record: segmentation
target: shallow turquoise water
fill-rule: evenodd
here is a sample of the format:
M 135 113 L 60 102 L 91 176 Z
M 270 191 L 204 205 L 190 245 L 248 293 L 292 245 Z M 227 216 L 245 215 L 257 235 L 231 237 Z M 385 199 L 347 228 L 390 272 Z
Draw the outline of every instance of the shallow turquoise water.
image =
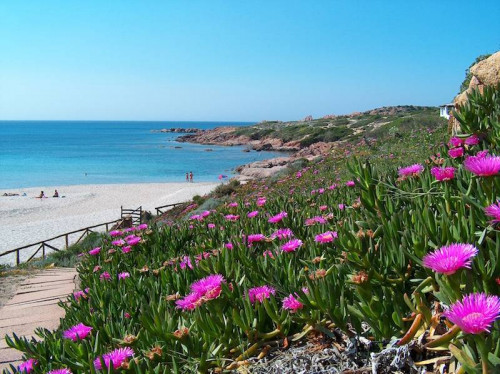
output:
M 275 157 L 279 153 L 267 152 L 241 152 L 245 147 L 227 147 L 209 146 L 181 143 L 174 141 L 180 134 L 152 133 L 151 129 L 178 127 L 193 127 L 206 129 L 229 124 L 210 122 L 114 122 L 60 121 L 0 121 L 0 189 L 42 186 L 53 186 L 83 184 L 138 183 L 143 182 L 173 182 L 184 181 L 186 172 L 193 170 L 195 181 L 216 181 L 219 174 L 231 175 L 233 168 L 244 163 Z M 249 123 L 232 123 L 229 125 L 244 125 Z M 204 151 L 210 147 L 212 152 Z M 175 146 L 183 147 L 176 150 Z

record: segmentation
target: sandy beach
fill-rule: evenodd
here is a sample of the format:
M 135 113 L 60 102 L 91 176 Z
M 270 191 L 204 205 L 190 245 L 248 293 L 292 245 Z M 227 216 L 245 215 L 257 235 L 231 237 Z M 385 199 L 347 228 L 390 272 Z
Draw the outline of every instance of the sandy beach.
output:
M 142 205 L 143 210 L 148 210 L 154 213 L 154 208 L 158 206 L 186 201 L 198 194 L 203 195 L 212 190 L 218 184 L 209 182 L 201 183 L 160 183 L 126 184 L 58 186 L 60 198 L 52 198 L 54 187 L 39 187 L 19 189 L 0 190 L 0 253 L 25 245 L 50 238 L 67 232 L 102 223 L 120 218 L 120 206 L 127 208 L 136 208 Z M 0 257 L 0 264 L 11 263 L 15 262 L 15 254 Z M 26 196 L 1 196 L 5 193 L 26 193 Z M 34 248 L 21 255 L 21 260 L 29 258 Z M 36 199 L 42 189 L 48 198 L 43 199 Z M 75 234 L 74 241 L 79 238 Z

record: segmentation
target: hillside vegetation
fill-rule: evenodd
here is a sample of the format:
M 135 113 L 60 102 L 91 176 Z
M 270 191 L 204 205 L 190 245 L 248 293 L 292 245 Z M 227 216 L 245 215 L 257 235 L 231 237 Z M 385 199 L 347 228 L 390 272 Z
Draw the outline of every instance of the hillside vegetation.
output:
M 424 117 L 416 128 L 404 116 L 390 121 L 391 127 L 379 126 L 380 138 L 353 138 L 315 162 L 297 164 L 281 174 L 241 186 L 234 185 L 209 198 L 200 198 L 152 224 L 106 235 L 101 246 L 87 252 L 78 266 L 82 290 L 66 300 L 66 315 L 57 331 L 38 330 L 41 340 L 36 342 L 14 336 L 7 339 L 9 345 L 25 352 L 24 370 L 42 374 L 54 369 L 62 372 L 196 373 L 251 372 L 259 365 L 247 366 L 275 350 L 290 349 L 307 339 L 318 341 L 318 336 L 328 337 L 330 346 L 354 355 L 351 368 L 361 367 L 385 347 L 400 355 L 375 371 L 415 373 L 416 365 L 435 372 L 497 373 L 500 363 L 499 293 L 500 273 L 500 203 L 500 156 L 500 87 L 485 89 L 484 97 L 475 92 L 456 116 L 465 133 L 448 140 L 444 127 L 426 125 L 425 109 L 416 110 Z M 284 134 L 282 125 L 263 124 L 279 134 Z M 336 126 L 354 131 L 339 119 Z M 379 120 L 366 116 L 367 126 Z

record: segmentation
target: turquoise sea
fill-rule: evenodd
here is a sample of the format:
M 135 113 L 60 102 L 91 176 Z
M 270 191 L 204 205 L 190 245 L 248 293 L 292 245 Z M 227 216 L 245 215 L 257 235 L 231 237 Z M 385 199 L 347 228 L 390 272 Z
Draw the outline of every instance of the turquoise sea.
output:
M 231 175 L 233 168 L 239 165 L 258 160 L 275 157 L 278 153 L 268 152 L 241 152 L 245 147 L 225 147 L 178 143 L 174 140 L 181 134 L 169 133 L 152 133 L 151 130 L 172 127 L 209 129 L 224 125 L 233 125 L 242 126 L 250 123 L 192 122 L 167 122 L 47 121 L 0 121 L 0 137 L 2 141 L 0 148 L 0 189 L 12 189 L 25 187 L 85 184 L 141 183 L 146 182 L 175 182 L 184 181 L 186 172 L 193 171 L 195 181 L 216 181 L 219 174 Z M 210 147 L 213 151 L 207 152 Z

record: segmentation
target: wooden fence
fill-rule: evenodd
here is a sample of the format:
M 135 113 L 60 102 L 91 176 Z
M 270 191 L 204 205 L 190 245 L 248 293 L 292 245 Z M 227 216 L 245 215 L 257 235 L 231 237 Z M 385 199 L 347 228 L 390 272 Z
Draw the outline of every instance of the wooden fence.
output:
M 173 208 L 174 207 L 182 204 L 184 203 L 172 203 L 174 204 L 169 204 L 162 206 L 154 208 L 156 209 L 156 214 L 159 215 L 165 213 L 166 210 L 161 210 L 163 209 L 171 207 Z
M 19 265 L 21 263 L 20 258 L 20 252 L 23 250 L 27 250 L 28 248 L 37 247 L 36 251 L 25 261 L 28 262 L 34 258 L 41 250 L 42 253 L 42 258 L 45 259 L 46 253 L 46 247 L 54 251 L 60 251 L 68 248 L 70 243 L 69 240 L 69 236 L 74 234 L 81 233 L 78 239 L 74 244 L 78 243 L 85 237 L 91 233 L 94 232 L 93 229 L 103 226 L 105 226 L 108 232 L 110 225 L 113 225 L 123 220 L 119 219 L 118 220 L 107 222 L 77 230 L 56 236 L 49 239 L 17 248 L 1 253 L 0 257 L 2 257 L 15 252 L 16 254 L 16 265 Z M 54 240 L 59 239 L 65 237 L 65 244 L 64 248 L 58 248 L 54 245 L 47 243 Z
M 142 205 L 138 208 L 134 209 L 124 209 L 121 205 L 121 218 L 123 219 L 129 217 L 131 217 L 133 226 L 134 225 L 138 225 L 142 223 Z

